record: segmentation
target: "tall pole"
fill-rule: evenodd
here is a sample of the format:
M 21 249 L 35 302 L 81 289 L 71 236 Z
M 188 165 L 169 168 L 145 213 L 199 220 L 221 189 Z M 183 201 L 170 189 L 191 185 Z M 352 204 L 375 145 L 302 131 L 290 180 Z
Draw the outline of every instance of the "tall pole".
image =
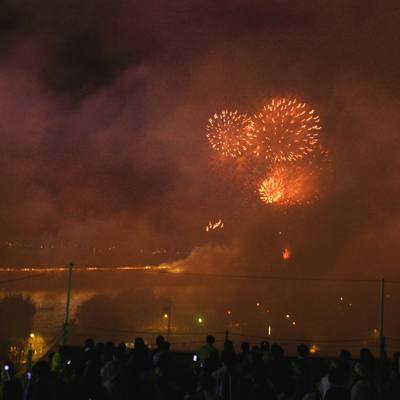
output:
M 171 298 L 169 299 L 168 314 L 168 324 L 167 339 L 168 343 L 170 340 L 170 329 L 171 313 Z
M 71 262 L 69 265 L 68 290 L 67 293 L 66 316 L 65 321 L 63 325 L 62 338 L 62 346 L 66 346 L 67 338 L 68 323 L 69 317 L 69 311 L 70 295 L 71 283 L 72 269 L 73 265 Z
M 385 355 L 385 338 L 383 335 L 383 327 L 384 307 L 384 279 L 382 279 L 381 282 L 381 300 L 380 319 L 380 359 L 382 363 L 383 363 Z

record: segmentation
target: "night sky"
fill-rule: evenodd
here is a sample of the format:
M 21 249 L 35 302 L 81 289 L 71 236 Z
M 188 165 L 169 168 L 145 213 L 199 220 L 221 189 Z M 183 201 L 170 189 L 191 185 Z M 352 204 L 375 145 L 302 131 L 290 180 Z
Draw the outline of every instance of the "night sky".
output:
M 376 280 L 375 286 L 322 281 L 320 291 L 329 294 L 333 284 L 346 286 L 346 293 L 358 292 L 357 302 L 360 310 L 368 309 L 373 291 L 375 324 L 379 307 L 379 280 L 400 281 L 399 260 L 400 199 L 398 146 L 400 119 L 400 11 L 397 0 L 383 2 L 338 0 L 326 1 L 180 1 L 58 0 L 33 2 L 5 0 L 0 4 L 0 245 L 1 268 L 58 267 L 74 264 L 112 267 L 168 263 L 185 267 L 186 272 L 196 273 L 296 278 Z M 321 118 L 319 141 L 329 153 L 330 173 L 323 176 L 319 198 L 309 204 L 280 207 L 260 202 L 249 188 L 248 173 L 218 157 L 205 136 L 209 118 L 225 109 L 249 111 L 265 99 L 294 95 L 313 107 Z M 287 281 L 284 294 L 272 282 L 261 281 L 259 290 L 277 294 L 296 303 L 317 289 L 308 281 Z M 224 221 L 224 228 L 206 232 L 208 222 Z M 237 292 L 246 296 L 246 281 L 235 281 Z M 334 303 L 320 302 L 320 292 L 313 301 L 336 310 Z M 399 291 L 397 283 L 387 286 L 392 297 Z M 400 332 L 398 324 L 390 326 L 392 337 Z M 172 284 L 185 288 L 184 275 Z M 289 248 L 291 257 L 284 261 L 282 253 Z

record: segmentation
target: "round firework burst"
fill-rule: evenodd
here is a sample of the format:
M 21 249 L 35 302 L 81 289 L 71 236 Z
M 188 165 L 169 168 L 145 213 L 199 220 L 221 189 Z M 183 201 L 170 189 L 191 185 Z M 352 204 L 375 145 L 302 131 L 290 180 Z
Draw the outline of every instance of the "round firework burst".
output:
M 223 110 L 220 115 L 215 114 L 214 117 L 209 119 L 209 123 L 206 135 L 214 150 L 219 151 L 224 157 L 238 157 L 249 151 L 254 153 L 256 151 L 253 144 L 253 122 L 250 117 L 247 116 L 234 111 Z
M 262 201 L 266 203 L 276 203 L 282 205 L 286 205 L 301 204 L 308 193 L 308 184 L 307 186 L 308 176 L 302 167 L 290 165 L 285 165 L 281 166 L 276 166 L 260 183 L 258 189 Z
M 283 180 L 279 177 L 274 176 L 270 176 L 262 181 L 259 187 L 260 197 L 264 202 L 269 203 L 273 203 L 279 201 L 284 195 L 285 189 L 285 185 Z
M 297 161 L 313 151 L 318 140 L 318 134 L 320 118 L 314 115 L 314 110 L 309 107 L 304 103 L 299 102 L 295 99 L 282 98 L 278 98 L 271 101 L 271 103 L 264 106 L 261 111 L 254 116 L 254 143 L 257 150 L 257 154 L 273 161 Z

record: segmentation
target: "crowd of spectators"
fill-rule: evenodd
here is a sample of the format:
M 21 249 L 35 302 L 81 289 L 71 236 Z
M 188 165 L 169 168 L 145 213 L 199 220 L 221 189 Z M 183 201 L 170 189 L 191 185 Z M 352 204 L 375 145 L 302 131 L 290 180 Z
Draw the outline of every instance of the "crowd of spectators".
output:
M 201 346 L 190 365 L 176 361 L 176 355 L 170 351 L 170 344 L 160 335 L 156 341 L 157 347 L 150 351 L 143 338 L 136 338 L 133 349 L 127 349 L 124 343 L 116 345 L 112 342 L 94 344 L 93 339 L 86 339 L 84 349 L 62 347 L 47 360 L 40 360 L 33 365 L 29 381 L 16 376 L 12 363 L 2 363 L 0 400 L 231 400 L 391 400 L 400 399 L 399 353 L 395 353 L 392 360 L 375 360 L 369 349 L 362 349 L 358 358 L 354 361 L 346 349 L 325 368 L 309 356 L 309 349 L 305 344 L 298 345 L 296 357 L 285 357 L 283 348 L 278 344 L 269 345 L 267 341 L 251 348 L 248 342 L 242 342 L 240 352 L 236 352 L 232 342 L 226 341 L 221 352 L 214 346 L 214 337 L 208 335 L 205 346 Z

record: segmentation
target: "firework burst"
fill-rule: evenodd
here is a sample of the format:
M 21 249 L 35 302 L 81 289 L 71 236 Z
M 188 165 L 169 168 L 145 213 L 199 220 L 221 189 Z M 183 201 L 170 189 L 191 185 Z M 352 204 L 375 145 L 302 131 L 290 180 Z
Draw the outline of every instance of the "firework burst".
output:
M 295 165 L 276 165 L 267 176 L 262 179 L 258 187 L 259 194 L 262 201 L 269 204 L 274 203 L 281 205 L 287 205 L 302 204 L 308 193 L 308 185 L 309 177 L 304 169 L 300 166 Z
M 275 162 L 284 161 L 294 162 L 301 159 L 314 150 L 318 140 L 318 134 L 320 118 L 314 115 L 314 110 L 296 99 L 282 98 L 278 98 L 273 100 L 268 104 L 263 107 L 261 111 L 254 115 L 254 126 L 253 145 L 257 150 L 257 154 L 264 158 Z
M 253 144 L 253 122 L 251 118 L 245 115 L 240 114 L 237 110 L 233 111 L 223 110 L 220 115 L 215 114 L 214 117 L 209 119 L 209 123 L 206 135 L 214 150 L 218 151 L 225 157 L 232 157 L 234 158 L 242 156 L 247 152 L 253 153 L 257 152 Z
M 235 194 L 243 194 L 245 198 L 250 198 L 254 200 L 253 194 L 265 204 L 274 204 L 284 208 L 292 205 L 312 203 L 320 197 L 323 189 L 326 185 L 326 179 L 331 169 L 329 155 L 323 148 L 319 140 L 320 120 L 311 107 L 297 100 L 292 96 L 263 101 L 264 106 L 250 118 L 245 114 L 241 114 L 237 111 L 224 110 L 219 114 L 209 119 L 206 135 L 213 148 L 222 156 L 225 162 L 221 165 L 221 158 L 215 159 L 218 163 L 218 169 L 229 183 L 229 191 L 235 190 Z M 212 223 L 207 229 L 212 229 Z M 238 183 L 239 187 L 235 188 Z

